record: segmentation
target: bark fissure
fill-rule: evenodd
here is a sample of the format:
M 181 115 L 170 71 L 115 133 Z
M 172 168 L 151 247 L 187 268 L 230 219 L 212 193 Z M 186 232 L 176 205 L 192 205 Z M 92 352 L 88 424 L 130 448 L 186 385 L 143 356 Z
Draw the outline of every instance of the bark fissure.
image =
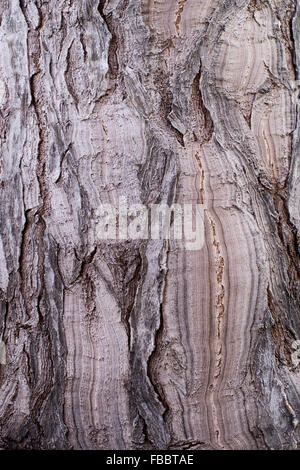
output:
M 298 98 L 300 17 L 297 1 L 223 0 L 186 1 L 108 0 L 49 1 L 22 0 L 0 2 L 0 153 L 0 449 L 158 449 L 183 450 L 226 449 L 298 449 L 300 444 L 299 409 L 300 277 L 299 102 Z M 172 227 L 179 219 L 172 213 L 170 239 L 153 239 L 150 208 L 157 203 L 169 208 L 175 203 L 183 210 L 182 237 L 174 240 Z M 194 218 L 191 239 L 185 219 L 186 205 L 200 205 L 201 223 Z M 148 210 L 148 237 L 141 232 L 143 206 Z M 190 249 L 194 233 L 201 230 L 203 245 Z M 115 218 L 121 201 L 133 212 Z M 106 240 L 101 224 L 117 232 Z

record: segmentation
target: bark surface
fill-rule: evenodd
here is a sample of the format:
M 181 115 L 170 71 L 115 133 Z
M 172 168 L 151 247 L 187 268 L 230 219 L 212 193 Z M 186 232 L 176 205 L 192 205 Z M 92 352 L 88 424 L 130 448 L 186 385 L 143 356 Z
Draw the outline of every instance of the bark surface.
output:
M 0 448 L 9 449 L 294 449 L 300 448 L 300 374 L 295 357 L 295 341 L 300 340 L 299 255 L 300 203 L 299 107 L 296 87 L 300 64 L 300 4 L 294 0 L 0 0 L 0 219 Z M 122 196 L 131 204 L 204 204 L 205 243 L 201 250 L 190 251 L 174 240 L 142 240 L 98 241 L 96 234 L 98 205 L 105 203 L 116 204 Z

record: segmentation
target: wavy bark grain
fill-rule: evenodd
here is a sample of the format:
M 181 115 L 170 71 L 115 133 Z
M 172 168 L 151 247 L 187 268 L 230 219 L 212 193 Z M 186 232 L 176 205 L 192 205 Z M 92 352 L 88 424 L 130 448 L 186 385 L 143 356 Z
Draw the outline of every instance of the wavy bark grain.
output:
M 0 448 L 12 449 L 298 449 L 300 445 L 300 371 L 292 360 L 293 343 L 300 339 L 299 258 L 300 200 L 299 134 L 299 102 L 295 88 L 300 77 L 300 8 L 297 0 L 164 0 L 2 0 L 0 6 L 0 188 L 0 333 L 7 357 L 0 366 Z M 179 203 L 202 203 L 205 210 L 205 242 L 201 251 L 188 251 L 173 240 L 98 241 L 96 237 L 97 209 L 101 203 L 115 203 L 124 196 L 130 204 Z

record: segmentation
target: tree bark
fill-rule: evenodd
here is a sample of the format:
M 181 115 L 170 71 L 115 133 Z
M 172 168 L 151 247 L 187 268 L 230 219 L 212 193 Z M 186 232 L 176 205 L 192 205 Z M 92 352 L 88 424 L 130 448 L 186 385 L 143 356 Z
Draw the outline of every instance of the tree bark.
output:
M 297 83 L 300 57 L 300 7 L 296 0 L 76 0 L 0 0 L 0 136 L 1 140 L 0 311 L 0 448 L 9 449 L 295 449 L 300 448 L 300 377 L 296 343 L 300 338 L 299 260 L 300 194 L 299 140 Z M 98 208 L 102 204 L 117 204 L 122 196 L 130 204 L 204 204 L 204 247 L 191 252 L 176 240 L 152 239 L 106 241 L 97 239 Z

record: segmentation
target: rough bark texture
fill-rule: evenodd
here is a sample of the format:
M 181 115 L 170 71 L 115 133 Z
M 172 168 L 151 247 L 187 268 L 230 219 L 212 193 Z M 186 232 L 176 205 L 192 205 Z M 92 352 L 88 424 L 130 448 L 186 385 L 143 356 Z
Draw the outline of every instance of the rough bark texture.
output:
M 0 334 L 5 345 L 6 364 L 0 365 L 0 447 L 14 449 L 289 449 L 300 448 L 300 372 L 291 359 L 293 342 L 300 339 L 299 282 L 300 175 L 298 109 L 294 84 L 300 68 L 300 5 L 293 0 L 0 0 L 0 135 L 1 139 L 0 198 Z M 122 195 L 131 203 L 203 203 L 205 208 L 205 245 L 200 251 L 188 251 L 173 240 L 98 242 L 95 233 L 99 203 L 117 202 Z

